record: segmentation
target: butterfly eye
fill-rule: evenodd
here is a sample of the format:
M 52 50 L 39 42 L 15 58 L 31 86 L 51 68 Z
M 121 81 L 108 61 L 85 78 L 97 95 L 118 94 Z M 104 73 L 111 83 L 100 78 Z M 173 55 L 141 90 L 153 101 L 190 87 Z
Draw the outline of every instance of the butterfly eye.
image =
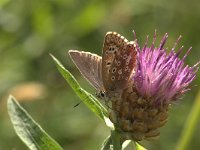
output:
M 105 93 L 103 92 L 100 93 L 100 94 L 102 98 L 105 97 Z

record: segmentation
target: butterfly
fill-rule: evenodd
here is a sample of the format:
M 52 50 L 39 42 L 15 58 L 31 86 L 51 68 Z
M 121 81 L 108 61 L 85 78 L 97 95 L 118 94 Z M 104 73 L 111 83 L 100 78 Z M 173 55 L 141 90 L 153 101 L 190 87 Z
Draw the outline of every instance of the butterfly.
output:
M 132 82 L 131 77 L 134 73 L 136 64 L 137 46 L 136 41 L 129 41 L 125 38 L 119 34 L 115 32 L 107 32 L 105 36 L 103 44 L 102 57 L 92 53 L 88 52 L 81 51 L 75 50 L 69 50 L 69 54 L 74 63 L 77 67 L 81 73 L 97 91 L 97 97 L 101 98 L 105 100 L 115 100 L 121 98 L 124 89 Z

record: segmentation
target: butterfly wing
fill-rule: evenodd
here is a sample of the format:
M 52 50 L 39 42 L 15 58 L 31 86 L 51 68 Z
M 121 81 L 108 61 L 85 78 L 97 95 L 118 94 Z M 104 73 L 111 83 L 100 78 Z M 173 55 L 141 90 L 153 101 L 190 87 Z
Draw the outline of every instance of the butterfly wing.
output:
M 130 78 L 133 73 L 134 73 L 135 69 L 134 69 L 136 65 L 136 46 L 134 42 L 132 41 L 128 43 L 125 51 L 123 51 L 118 55 L 115 56 L 114 61 L 114 62 L 111 67 L 111 80 L 114 81 L 115 81 L 112 86 L 116 88 L 116 90 L 124 89 L 130 81 Z
M 87 52 L 74 50 L 70 50 L 69 53 L 70 56 L 74 63 L 77 67 L 83 76 L 88 80 L 90 84 L 96 88 L 98 90 L 103 88 L 101 69 L 102 67 L 102 58 L 99 56 L 98 55 Z
M 108 32 L 105 37 L 104 41 L 102 59 L 102 75 L 103 83 L 105 90 L 110 91 L 123 90 L 127 85 L 129 81 L 129 79 L 135 67 L 136 57 L 136 43 L 132 41 L 130 42 L 122 36 L 121 35 L 116 33 L 117 32 Z

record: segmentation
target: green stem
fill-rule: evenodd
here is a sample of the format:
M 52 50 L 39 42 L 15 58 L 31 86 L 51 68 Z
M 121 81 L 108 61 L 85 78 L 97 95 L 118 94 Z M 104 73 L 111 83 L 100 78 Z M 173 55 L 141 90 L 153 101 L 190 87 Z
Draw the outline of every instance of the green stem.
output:
M 192 108 L 187 120 L 184 128 L 182 132 L 182 135 L 176 147 L 176 150 L 186 150 L 189 143 L 192 137 L 192 136 L 194 133 L 195 128 L 198 123 L 198 122 L 200 115 L 200 91 L 199 91 Z
M 113 146 L 113 150 L 122 150 L 122 145 L 120 133 L 119 133 L 115 130 L 114 129 L 111 133 L 112 140 Z
M 101 149 L 102 150 L 110 150 L 112 143 L 112 139 L 110 134 L 105 140 Z

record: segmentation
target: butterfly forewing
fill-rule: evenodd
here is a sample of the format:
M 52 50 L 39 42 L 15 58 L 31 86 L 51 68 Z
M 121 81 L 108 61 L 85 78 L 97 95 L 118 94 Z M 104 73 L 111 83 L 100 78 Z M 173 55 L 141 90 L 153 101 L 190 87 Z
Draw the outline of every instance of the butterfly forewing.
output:
M 93 86 L 98 90 L 103 88 L 102 77 L 101 69 L 102 67 L 102 61 L 101 57 L 95 54 L 94 54 L 87 52 L 74 50 L 70 50 L 69 53 L 73 61 L 81 73 L 90 83 Z
M 116 33 L 117 32 L 108 32 L 105 37 L 103 48 L 102 63 L 102 74 L 103 84 L 106 91 L 114 91 L 123 90 L 126 86 L 128 83 L 130 76 L 132 73 L 135 66 L 136 58 L 136 46 L 135 42 L 132 41 L 130 42 L 122 36 L 121 35 Z

